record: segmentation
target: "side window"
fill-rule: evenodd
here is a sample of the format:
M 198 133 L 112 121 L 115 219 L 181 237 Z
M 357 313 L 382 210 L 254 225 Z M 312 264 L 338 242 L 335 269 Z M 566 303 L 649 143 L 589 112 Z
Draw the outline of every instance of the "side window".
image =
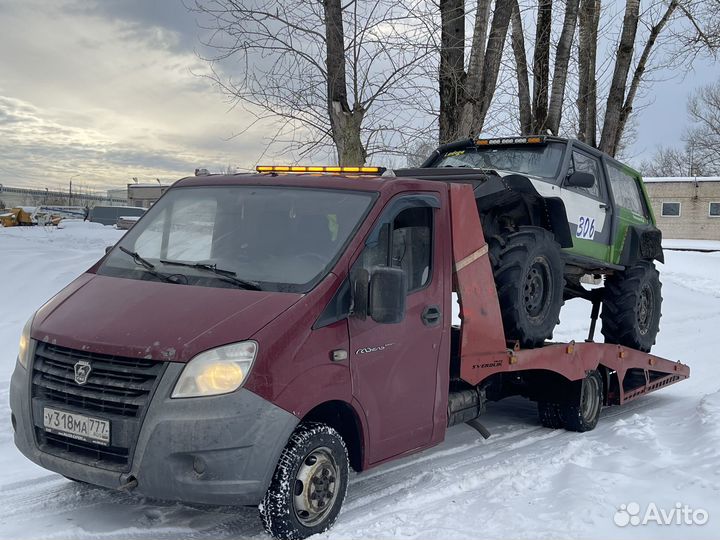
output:
M 638 181 L 634 176 L 626 172 L 619 166 L 609 162 L 607 164 L 610 182 L 614 198 L 616 204 L 639 215 L 645 215 L 645 213 Z
M 600 185 L 602 181 L 602 176 L 598 159 L 583 153 L 573 150 L 571 158 L 570 167 L 568 174 L 575 172 L 586 172 L 592 174 L 595 178 L 595 182 L 593 186 L 589 188 L 579 187 L 575 187 L 569 188 L 596 198 L 600 198 Z
M 403 209 L 390 221 L 381 226 L 376 244 L 367 246 L 363 251 L 354 266 L 354 270 L 358 268 L 369 270 L 374 266 L 389 266 L 402 269 L 406 272 L 409 293 L 422 288 L 430 282 L 432 270 L 433 209 L 425 206 Z

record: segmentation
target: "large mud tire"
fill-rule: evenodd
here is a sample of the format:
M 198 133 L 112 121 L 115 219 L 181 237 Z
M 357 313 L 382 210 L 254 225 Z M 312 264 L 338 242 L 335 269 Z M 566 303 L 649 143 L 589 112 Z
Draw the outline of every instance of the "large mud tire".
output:
M 603 334 L 607 343 L 617 344 L 648 352 L 655 343 L 659 328 L 662 300 L 659 273 L 651 261 L 639 261 L 633 266 L 627 268 L 622 272 L 606 278 L 601 317 Z
M 259 509 L 264 528 L 273 537 L 285 540 L 300 540 L 327 530 L 336 520 L 346 494 L 349 474 L 349 463 L 346 446 L 342 438 L 335 429 L 320 423 L 304 423 L 299 425 L 291 437 L 281 455 L 270 486 Z
M 549 232 L 540 227 L 522 227 L 516 232 L 490 238 L 489 242 L 490 254 L 506 338 L 509 341 L 519 341 L 521 346 L 528 348 L 540 346 L 547 339 L 551 338 L 555 327 L 559 322 L 559 313 L 563 304 L 564 268 L 560 253 L 560 246 Z

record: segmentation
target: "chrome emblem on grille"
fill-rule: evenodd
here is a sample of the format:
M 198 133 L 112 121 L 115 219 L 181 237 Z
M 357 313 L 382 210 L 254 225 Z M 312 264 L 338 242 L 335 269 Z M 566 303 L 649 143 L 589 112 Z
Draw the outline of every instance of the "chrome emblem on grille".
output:
M 84 385 L 87 381 L 92 368 L 91 364 L 86 361 L 82 360 L 77 362 L 74 366 L 74 376 L 75 382 L 79 385 Z

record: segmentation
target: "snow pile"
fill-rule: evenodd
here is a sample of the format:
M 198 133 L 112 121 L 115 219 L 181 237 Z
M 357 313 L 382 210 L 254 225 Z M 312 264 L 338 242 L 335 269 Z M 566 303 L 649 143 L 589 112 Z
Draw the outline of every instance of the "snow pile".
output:
M 712 539 L 720 536 L 720 366 L 715 339 L 720 325 L 720 253 L 666 252 L 667 264 L 660 265 L 664 302 L 661 330 L 654 353 L 691 364 L 692 378 L 622 407 L 604 410 L 597 429 L 584 435 L 539 427 L 533 404 L 518 397 L 491 405 L 482 420 L 493 436 L 486 441 L 465 425 L 450 429 L 444 443 L 429 451 L 389 463 L 352 478 L 344 508 L 335 526 L 324 538 L 543 538 L 624 539 L 657 538 Z M 0 490 L 4 496 L 0 515 L 0 538 L 226 538 L 265 537 L 255 510 L 192 506 L 146 500 L 133 495 L 80 485 L 28 463 L 13 447 L 8 405 L 8 380 L 14 366 L 18 337 L 26 318 L 53 294 L 94 263 L 124 233 L 110 227 L 68 222 L 63 229 L 35 228 L 0 229 L 0 252 L 3 256 L 0 295 L 4 311 L 0 324 Z M 644 509 L 652 503 L 669 511 L 679 503 L 706 510 L 710 519 L 706 525 L 616 525 L 614 519 L 620 507 Z M 566 303 L 554 339 L 585 339 L 588 330 L 590 305 L 580 299 Z

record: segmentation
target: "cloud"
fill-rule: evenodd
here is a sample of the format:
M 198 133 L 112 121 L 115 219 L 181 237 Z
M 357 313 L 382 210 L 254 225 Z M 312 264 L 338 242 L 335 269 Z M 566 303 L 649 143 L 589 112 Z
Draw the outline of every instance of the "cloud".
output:
M 264 138 L 269 126 L 256 125 L 237 138 L 228 138 L 251 124 L 254 117 L 241 109 L 231 109 L 219 92 L 194 74 L 207 73 L 208 66 L 193 53 L 189 27 L 195 23 L 180 2 L 63 2 L 49 3 L 36 0 L 18 0 L 5 3 L 0 11 L 3 31 L 0 35 L 0 73 L 0 184 L 48 187 L 66 184 L 70 176 L 81 173 L 77 180 L 97 188 L 122 187 L 134 176 L 170 180 L 189 174 L 197 167 L 223 168 L 230 164 L 251 168 L 265 148 Z

